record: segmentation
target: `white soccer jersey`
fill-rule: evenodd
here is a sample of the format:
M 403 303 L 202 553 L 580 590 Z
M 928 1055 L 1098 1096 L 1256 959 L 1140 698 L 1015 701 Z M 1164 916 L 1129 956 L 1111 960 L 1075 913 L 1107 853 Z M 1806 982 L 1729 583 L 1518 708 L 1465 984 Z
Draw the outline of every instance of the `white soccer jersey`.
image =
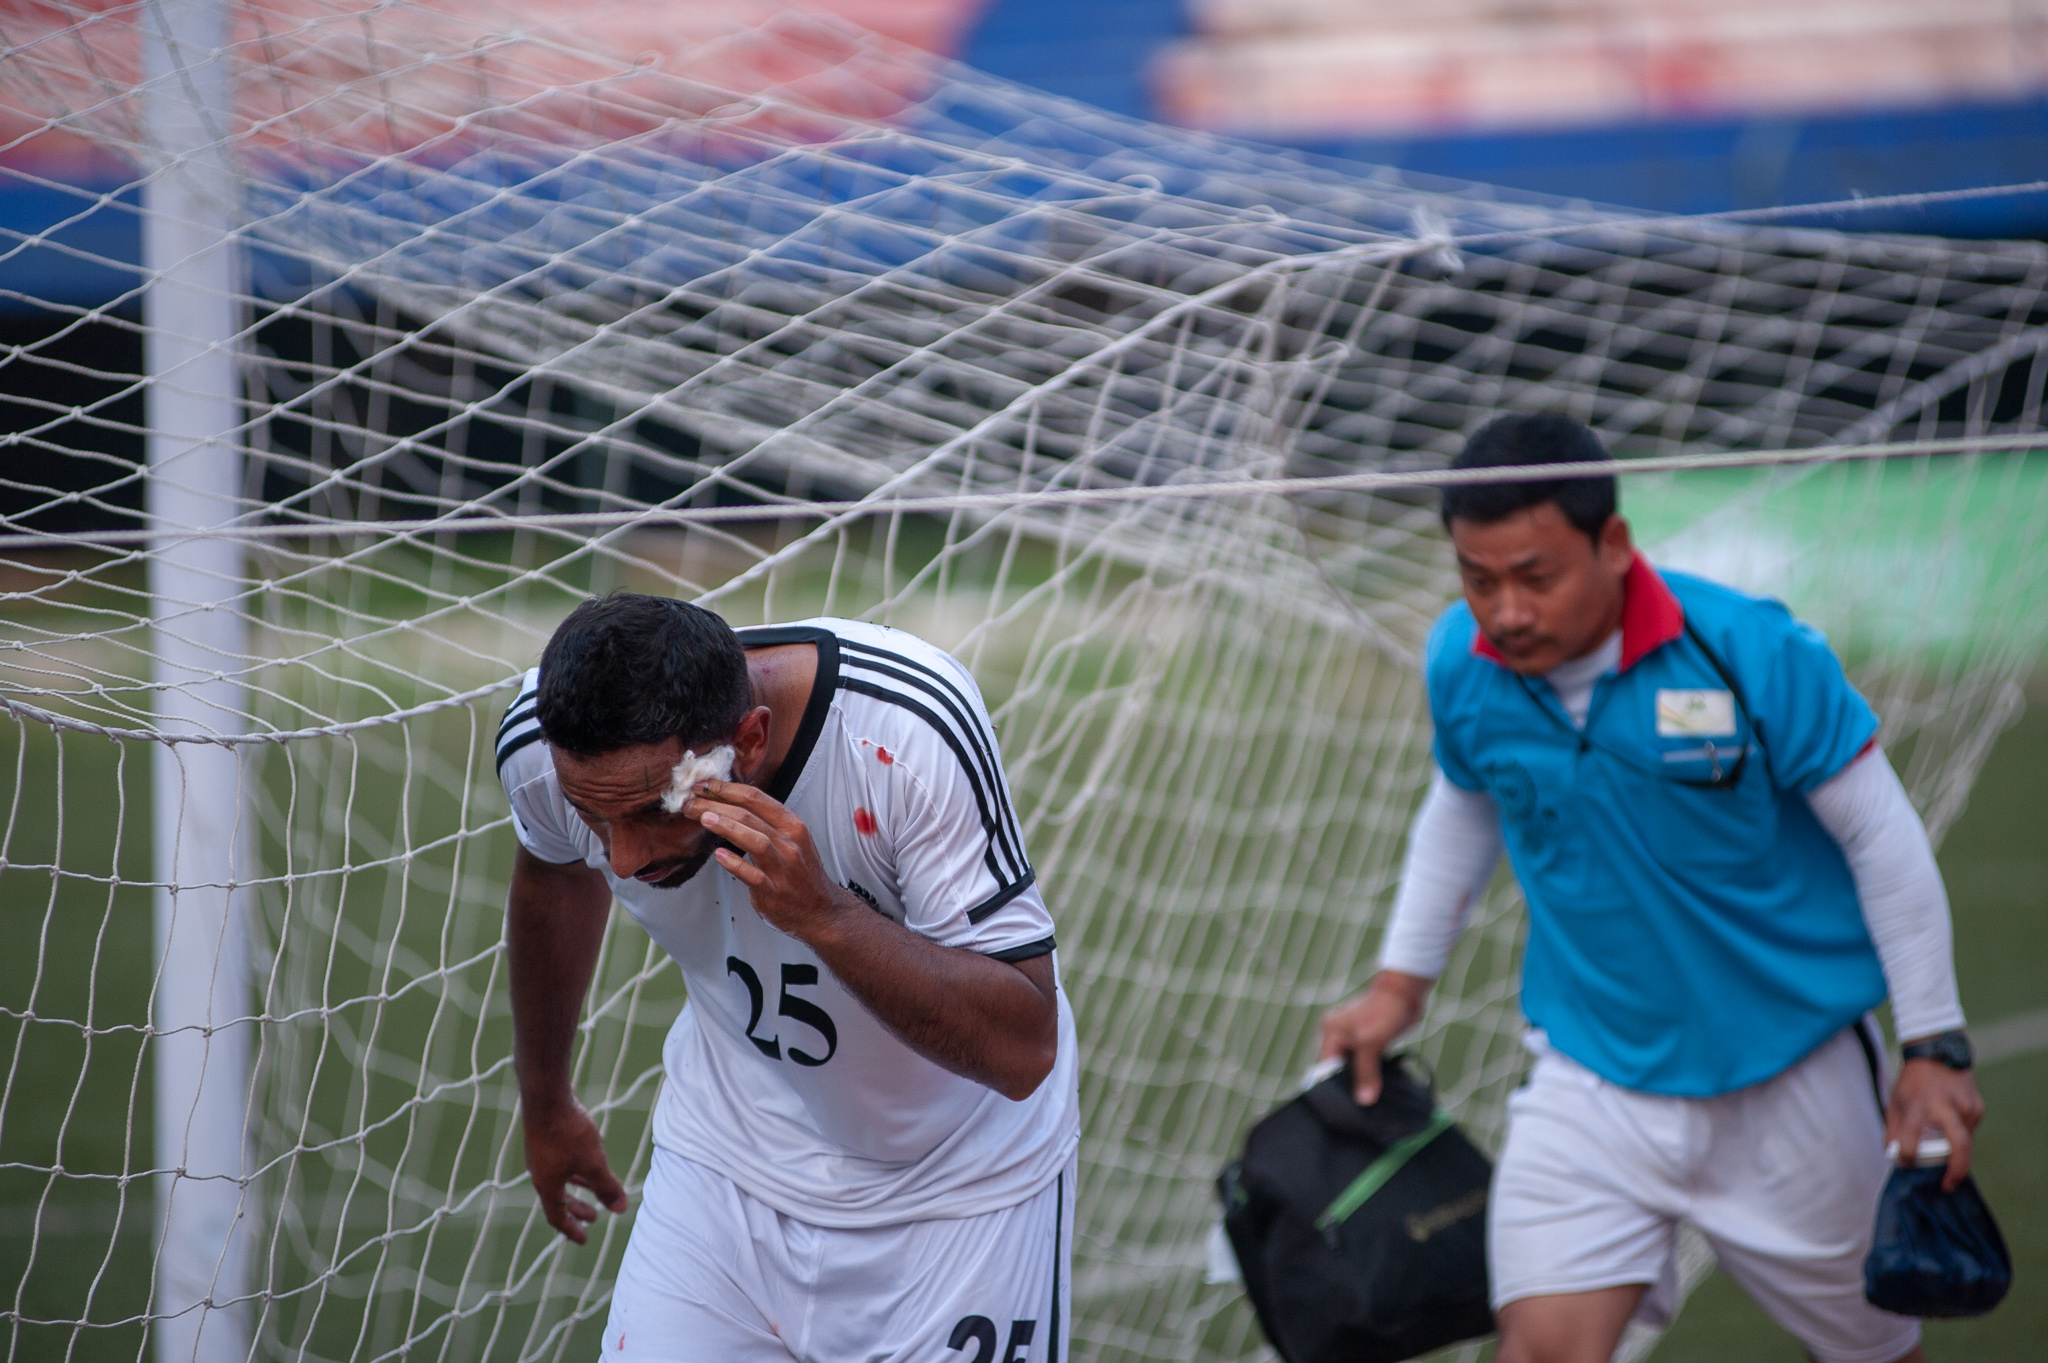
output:
M 713 862 L 675 890 L 612 876 L 597 837 L 566 802 L 533 713 L 538 670 L 529 673 L 501 728 L 497 761 L 521 843 L 549 863 L 584 862 L 605 872 L 616 899 L 679 964 L 690 996 L 664 1044 L 665 1084 L 656 1106 L 655 1143 L 720 1171 L 765 1204 L 811 1225 L 851 1229 L 983 1214 L 1018 1204 L 1055 1180 L 1078 1143 L 1078 1066 L 1073 1015 L 1061 990 L 1057 1063 L 1043 1084 L 1021 1103 L 937 1066 L 884 1027 L 805 945 L 757 916 L 744 885 Z M 932 941 L 1016 961 L 1054 951 L 1053 924 L 1033 878 L 985 705 L 969 672 L 945 652 L 896 629 L 843 620 L 738 631 L 747 648 L 810 642 L 819 651 L 816 684 L 787 757 L 767 790 L 807 824 L 827 874 L 880 912 Z

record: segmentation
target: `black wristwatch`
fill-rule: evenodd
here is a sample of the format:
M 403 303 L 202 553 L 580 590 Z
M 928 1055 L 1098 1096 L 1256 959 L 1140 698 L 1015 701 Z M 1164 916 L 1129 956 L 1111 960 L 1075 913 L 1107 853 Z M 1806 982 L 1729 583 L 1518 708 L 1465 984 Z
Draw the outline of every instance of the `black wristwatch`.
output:
M 1902 1046 L 1901 1056 L 1905 1060 L 1933 1059 L 1952 1070 L 1970 1070 L 1974 1062 L 1973 1049 L 1966 1033 L 1961 1030 L 1952 1030 Z

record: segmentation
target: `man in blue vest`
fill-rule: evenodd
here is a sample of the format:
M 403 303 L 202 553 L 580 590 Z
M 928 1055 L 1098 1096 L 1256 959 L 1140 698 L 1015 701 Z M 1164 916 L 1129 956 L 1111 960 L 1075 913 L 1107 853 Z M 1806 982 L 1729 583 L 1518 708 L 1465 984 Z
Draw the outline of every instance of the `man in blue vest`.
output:
M 1924 829 L 1876 741 L 1879 722 L 1820 635 L 1774 602 L 1649 564 L 1633 548 L 1611 476 L 1457 485 L 1443 499 L 1465 593 L 1436 623 L 1425 658 L 1438 770 L 1413 827 L 1403 878 L 1371 987 L 1324 1018 L 1322 1054 L 1350 1056 L 1360 1102 L 1376 1100 L 1382 1051 L 1420 1019 L 1428 991 L 1505 848 L 1530 908 L 1522 993 L 1535 1065 L 1514 1098 L 1488 1213 L 1490 1271 L 1504 1363 L 1607 1363 L 1632 1316 L 1661 1325 L 1675 1308 L 1674 1236 L 1681 1221 L 1699 1227 L 1730 1274 L 1821 1363 L 1919 1361 L 1918 1324 L 1867 1305 L 1860 1280 L 1892 1139 L 1907 1162 L 1931 1129 L 1949 1140 L 1948 1186 L 1965 1176 L 1981 1107 L 1954 977 L 1947 901 Z M 1595 435 L 1563 416 L 1503 416 L 1476 433 L 1453 467 L 1506 467 L 1607 460 Z M 1887 1096 L 1871 1009 L 1890 996 L 1906 1060 Z

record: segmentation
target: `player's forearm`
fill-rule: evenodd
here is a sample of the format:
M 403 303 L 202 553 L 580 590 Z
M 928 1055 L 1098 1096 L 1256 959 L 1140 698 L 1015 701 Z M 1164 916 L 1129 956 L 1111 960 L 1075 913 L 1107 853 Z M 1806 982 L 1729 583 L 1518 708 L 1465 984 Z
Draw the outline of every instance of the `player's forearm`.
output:
M 522 847 L 517 852 L 508 902 L 507 951 L 514 1026 L 515 1073 L 529 1118 L 574 1103 L 571 1072 L 576 1025 L 602 943 L 611 895 L 601 874 L 584 865 L 555 866 L 536 858 Z
M 883 1023 L 932 1062 L 1019 1101 L 1033 1093 L 1051 1071 L 1057 1053 L 1058 1019 L 1051 955 L 1011 964 L 971 950 L 942 946 L 916 935 L 841 890 L 830 914 L 821 916 L 803 936 L 837 978 Z

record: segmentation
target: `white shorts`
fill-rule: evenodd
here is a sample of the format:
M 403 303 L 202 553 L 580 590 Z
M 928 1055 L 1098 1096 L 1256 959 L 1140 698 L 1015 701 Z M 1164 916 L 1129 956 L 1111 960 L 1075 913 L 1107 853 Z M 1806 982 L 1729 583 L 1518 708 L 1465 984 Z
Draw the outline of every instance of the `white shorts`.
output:
M 1676 1307 L 1675 1235 L 1681 1220 L 1699 1228 L 1729 1274 L 1820 1363 L 1892 1363 L 1918 1342 L 1919 1323 L 1871 1307 L 1863 1297 L 1862 1270 L 1888 1165 L 1869 1061 L 1853 1030 L 1845 1030 L 1782 1074 L 1755 1086 L 1707 1099 L 1669 1098 L 1617 1087 L 1532 1037 L 1538 1059 L 1527 1084 L 1510 1098 L 1508 1134 L 1495 1177 L 1489 1213 L 1489 1258 L 1494 1303 L 1631 1284 L 1650 1284 L 1637 1317 L 1651 1325 L 1667 1325 Z
M 1075 1162 L 1050 1186 L 1016 1207 L 972 1217 L 855 1230 L 821 1229 L 780 1214 L 703 1165 L 657 1147 L 615 1286 L 601 1353 L 601 1363 L 842 1363 L 1060 1363 L 1067 1353 Z

